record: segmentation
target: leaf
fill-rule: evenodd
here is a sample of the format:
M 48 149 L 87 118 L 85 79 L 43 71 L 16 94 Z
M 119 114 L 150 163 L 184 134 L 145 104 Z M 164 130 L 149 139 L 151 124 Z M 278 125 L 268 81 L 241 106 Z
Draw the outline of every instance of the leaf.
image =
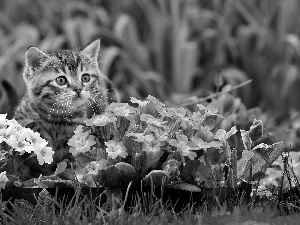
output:
M 64 172 L 67 167 L 67 161 L 68 161 L 66 158 L 65 160 L 61 161 L 63 162 L 57 163 L 57 167 L 55 173 L 56 174 L 58 174 Z
M 242 154 L 242 158 L 238 161 L 238 177 L 241 178 L 241 177 L 248 178 L 249 176 L 249 171 L 252 164 L 252 162 L 250 161 L 254 155 L 253 151 L 243 150 Z
M 102 176 L 99 177 L 99 182 L 103 187 L 108 188 L 106 187 L 113 188 L 119 188 L 121 185 L 122 178 L 123 174 L 121 170 L 117 169 L 114 165 L 110 165 L 106 170 L 102 171 Z
M 197 104 L 198 109 L 201 110 L 205 110 L 206 112 L 207 108 L 203 105 L 201 104 Z
M 249 176 L 249 173 L 248 173 L 250 169 L 251 165 L 251 161 L 245 160 L 245 158 L 241 158 L 238 162 L 237 164 L 238 172 L 237 170 L 238 175 L 238 179 L 242 178 L 246 178 L 246 180 Z
M 268 162 L 269 162 L 269 153 L 268 155 L 269 150 L 268 149 L 270 146 L 266 144 L 262 143 L 258 145 L 253 148 L 252 151 L 253 151 L 258 154 Z
M 223 168 L 225 167 L 219 164 L 214 164 L 216 165 L 212 165 L 211 168 L 215 178 L 216 184 L 217 185 L 219 185 L 222 180 L 224 177 Z
M 80 153 L 76 155 L 76 161 L 78 162 L 80 166 L 84 167 L 93 160 L 92 158 L 83 153 Z
M 206 142 L 204 141 L 200 138 L 196 136 L 192 138 L 192 140 L 193 144 L 194 144 L 200 149 L 216 148 L 220 148 L 224 145 L 222 143 L 218 141 Z
M 202 189 L 194 185 L 187 183 L 174 183 L 176 184 L 172 184 L 168 186 L 168 188 L 172 188 L 181 190 L 185 191 L 194 192 L 202 192 Z
M 283 142 L 281 141 L 282 142 L 278 142 L 271 145 L 270 148 L 271 150 L 269 156 L 269 163 L 272 164 L 281 154 L 285 149 L 285 146 Z
M 236 126 L 234 126 L 226 133 L 225 138 L 227 140 L 229 138 L 237 132 Z
M 205 183 L 205 187 L 210 188 L 215 188 L 215 184 L 214 179 L 212 172 L 209 167 L 202 162 L 200 162 L 195 175 L 195 179 L 198 184 L 202 182 L 200 181 L 204 181 Z
M 147 174 L 143 180 L 143 184 L 148 187 L 151 187 L 151 183 L 152 184 L 156 187 L 162 186 L 168 183 L 170 178 L 168 174 L 168 173 L 164 172 L 166 171 L 160 170 L 153 170 L 148 174 Z
M 263 133 L 263 124 L 261 120 L 256 120 L 256 118 L 253 122 L 253 124 L 250 128 L 249 133 L 248 131 L 249 136 L 253 142 L 262 137 Z
M 155 168 L 159 160 L 163 155 L 164 152 L 161 147 L 160 150 L 156 151 L 157 152 L 151 151 L 146 151 L 146 158 L 144 163 L 145 163 L 144 167 L 148 169 L 151 168 Z
M 215 139 L 217 139 L 221 141 L 225 139 L 226 131 L 223 129 L 219 129 L 216 134 L 215 137 Z
M 215 137 L 215 139 L 217 139 L 221 141 L 225 141 L 226 140 L 236 133 L 237 131 L 236 127 L 235 126 L 231 128 L 230 131 L 227 132 L 223 129 L 219 129 L 216 134 Z
M 252 140 L 251 139 L 249 136 L 248 132 L 244 130 L 240 130 L 242 139 L 244 146 L 245 150 L 250 151 L 251 151 Z
M 244 169 L 244 171 L 239 176 L 239 178 L 243 177 L 244 179 L 248 180 L 250 175 L 250 170 L 252 164 L 252 176 L 250 181 L 258 180 L 262 177 L 261 176 L 265 174 L 264 166 L 266 165 L 266 164 L 259 162 L 253 163 L 250 161 L 248 161 L 245 166 Z M 258 155 L 257 157 L 259 157 Z
M 242 163 L 242 169 L 240 168 L 239 168 L 238 175 L 239 173 L 239 178 L 243 177 L 246 179 L 248 179 L 250 175 L 250 169 L 252 165 L 252 174 L 251 181 L 260 179 L 262 175 L 264 175 L 265 172 L 268 164 L 266 160 L 259 154 L 255 154 L 255 151 L 250 151 L 244 150 L 242 154 L 242 157 L 238 163 L 240 166 L 237 167 L 240 167 Z
M 207 110 L 206 114 L 209 115 L 216 115 L 218 112 L 218 108 L 213 105 L 209 105 L 207 106 Z
M 248 161 L 254 156 L 254 153 L 252 151 L 244 150 L 242 153 L 242 159 Z
M 198 160 L 190 160 L 188 161 L 187 161 L 181 172 L 180 177 L 182 180 L 186 182 L 191 184 L 195 184 L 195 179 L 197 170 L 200 163 L 200 161 Z
M 210 131 L 211 130 L 216 126 L 216 121 L 218 117 L 218 115 L 217 115 L 211 114 L 213 115 L 206 116 L 203 122 L 203 125 L 209 127 Z
M 252 172 L 252 181 L 257 180 L 259 180 L 264 174 L 265 176 L 264 165 L 265 165 L 267 164 L 263 164 L 259 162 L 255 163 L 254 162 L 252 169 L 253 167 Z

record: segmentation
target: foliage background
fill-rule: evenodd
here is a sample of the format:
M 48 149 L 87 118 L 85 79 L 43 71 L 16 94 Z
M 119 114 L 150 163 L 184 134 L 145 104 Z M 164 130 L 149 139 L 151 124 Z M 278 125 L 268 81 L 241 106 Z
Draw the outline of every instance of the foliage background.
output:
M 300 80 L 299 72 L 300 40 L 300 19 L 298 15 L 300 3 L 296 0 L 128 0 L 0 0 L 0 79 L 8 81 L 15 89 L 19 98 L 25 93 L 25 86 L 21 76 L 24 62 L 24 54 L 29 46 L 35 46 L 45 51 L 61 48 L 63 49 L 81 47 L 98 38 L 101 39 L 101 70 L 111 81 L 109 85 L 111 101 L 117 99 L 123 102 L 128 102 L 131 95 L 141 100 L 150 94 L 166 102 L 177 105 L 189 99 L 194 99 L 209 95 L 227 84 L 234 86 L 249 79 L 253 80 L 252 84 L 239 89 L 235 94 L 240 97 L 245 105 L 249 108 L 258 106 L 278 123 L 284 120 L 292 110 L 300 108 L 300 101 L 298 101 Z M 10 112 L 16 103 L 16 99 L 9 99 L 4 85 L 0 87 L 0 113 Z
M 0 113 L 8 113 L 11 118 L 13 109 L 26 90 L 22 75 L 25 51 L 31 46 L 36 46 L 44 51 L 59 49 L 79 48 L 96 39 L 101 38 L 101 54 L 100 61 L 101 71 L 108 77 L 109 101 L 129 102 L 131 96 L 141 100 L 150 94 L 171 105 L 179 105 L 187 101 L 201 98 L 221 90 L 227 84 L 235 86 L 251 79 L 253 82 L 233 92 L 249 108 L 258 107 L 263 111 L 264 123 L 278 141 L 282 140 L 290 147 L 297 151 L 300 143 L 300 117 L 298 111 L 300 107 L 299 95 L 300 77 L 299 69 L 300 63 L 300 1 L 296 0 L 0 0 Z M 242 123 L 246 123 L 243 117 Z

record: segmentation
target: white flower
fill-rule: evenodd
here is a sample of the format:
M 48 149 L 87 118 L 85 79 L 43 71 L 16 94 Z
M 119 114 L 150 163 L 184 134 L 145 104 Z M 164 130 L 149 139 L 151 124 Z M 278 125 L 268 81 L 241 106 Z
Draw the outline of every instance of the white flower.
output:
M 226 140 L 236 133 L 237 131 L 236 127 L 235 126 L 231 128 L 230 131 L 226 132 L 225 130 L 221 129 L 218 130 L 215 136 L 215 139 L 217 139 L 221 141 L 225 141 Z
M 146 135 L 143 133 L 139 133 L 129 132 L 131 133 L 128 133 L 125 135 L 129 137 L 133 137 L 137 138 L 133 140 L 139 142 L 144 142 L 147 135 Z
M 8 182 L 9 181 L 6 175 L 6 171 L 2 172 L 0 174 L 0 189 L 5 189 L 6 182 Z
M 93 175 L 97 175 L 98 171 L 101 170 L 105 170 L 107 167 L 107 161 L 106 159 L 102 159 L 98 161 L 92 161 L 84 167 L 85 171 Z
M 143 121 L 144 121 L 149 124 L 157 127 L 161 127 L 163 128 L 167 125 L 164 125 L 168 122 L 166 121 L 164 121 L 159 118 L 157 118 L 149 114 L 142 114 L 140 118 L 142 122 Z
M 192 160 L 197 156 L 196 152 L 190 151 L 193 150 L 197 150 L 199 149 L 195 146 L 192 146 L 193 143 L 189 142 L 187 137 L 185 135 L 176 133 L 176 139 L 171 139 L 169 142 L 171 146 L 177 147 L 177 151 L 183 156 L 187 156 L 187 157 Z
M 5 125 L 7 121 L 6 116 L 8 115 L 6 114 L 0 114 L 0 128 L 3 128 Z
M 69 150 L 74 156 L 80 153 L 84 153 L 85 152 L 90 151 L 91 147 L 96 144 L 95 137 L 95 136 L 89 134 L 89 132 L 83 132 L 81 124 L 80 126 L 78 126 L 74 132 L 76 134 L 68 141 L 68 145 L 71 146 L 70 150 Z
M 116 142 L 118 141 L 112 140 L 107 141 L 109 142 L 105 142 L 106 147 L 107 146 L 106 150 L 107 154 L 108 157 L 114 159 L 118 156 L 121 156 L 122 158 L 126 158 L 128 154 L 126 150 L 126 148 L 122 141 Z
M 165 145 L 164 144 L 164 142 L 160 141 L 152 135 L 146 135 L 144 141 L 142 148 L 143 151 L 150 152 L 159 152 L 161 150 L 161 146 Z
M 182 163 L 174 159 L 171 159 L 167 161 L 163 166 L 163 170 L 169 174 L 170 175 L 172 173 L 174 173 L 178 175 L 180 174 L 179 169 L 179 167 L 181 164 Z
M 133 97 L 130 97 L 130 101 L 133 103 L 137 103 L 140 107 L 145 107 L 149 102 L 150 101 L 145 101 L 139 100 Z
M 186 156 L 192 160 L 196 157 L 197 157 L 197 154 L 196 153 L 191 151 L 191 150 L 195 150 L 194 149 L 190 147 L 187 143 L 183 141 L 179 141 L 177 146 L 177 150 L 179 151 L 182 156 Z
M 13 135 L 9 135 L 11 136 L 7 138 L 6 143 L 13 148 L 14 148 L 15 151 L 20 152 L 21 155 L 25 153 L 25 151 L 30 153 L 31 151 L 32 150 L 28 151 L 28 146 L 31 146 L 31 143 L 27 141 L 26 142 L 27 133 L 25 132 L 17 132 Z
M 37 156 L 38 161 L 40 165 L 43 165 L 44 163 L 51 164 L 53 161 L 53 156 L 54 152 L 51 147 L 47 147 L 47 142 L 42 142 L 44 143 L 36 143 L 34 147 L 34 152 Z
M 114 103 L 116 102 L 112 103 L 107 107 L 107 111 L 111 112 L 112 113 L 116 116 L 123 117 L 127 117 L 131 115 L 132 113 L 136 112 L 136 110 L 135 108 L 130 106 L 126 103 Z
M 17 131 L 17 130 L 14 124 L 10 124 L 7 128 L 0 129 L 0 136 L 1 136 L 6 139 L 8 138 L 12 135 L 14 135 Z
M 11 147 L 11 150 L 18 151 L 21 155 L 26 152 L 30 153 L 32 152 L 36 154 L 39 162 L 41 165 L 45 163 L 50 163 L 53 161 L 52 157 L 54 153 L 51 148 L 46 146 L 48 142 L 42 138 L 39 133 L 27 128 L 22 127 L 15 119 L 9 120 L 6 119 L 6 115 L 0 114 L 0 144 L 4 141 L 7 145 Z M 1 151 L 1 159 L 5 156 Z
M 104 126 L 108 124 L 109 123 L 113 123 L 117 121 L 116 115 L 115 117 L 112 113 L 106 112 L 100 115 L 96 115 L 94 116 L 90 119 L 85 120 L 86 125 L 89 126 Z
M 26 132 L 27 134 L 27 138 L 26 136 L 27 141 L 30 141 L 32 143 L 40 143 L 40 144 L 46 141 L 44 140 L 46 139 L 41 138 L 40 133 L 36 132 L 35 132 L 32 130 L 28 128 L 25 128 L 23 132 Z

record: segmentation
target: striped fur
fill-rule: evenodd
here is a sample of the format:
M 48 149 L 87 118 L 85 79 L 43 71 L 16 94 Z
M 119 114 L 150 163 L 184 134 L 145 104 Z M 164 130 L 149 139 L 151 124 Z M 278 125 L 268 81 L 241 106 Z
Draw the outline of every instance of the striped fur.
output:
M 56 164 L 66 158 L 71 158 L 68 150 L 67 141 L 73 134 L 73 132 L 78 125 L 83 123 L 85 119 L 89 118 L 94 114 L 100 114 L 104 111 L 107 104 L 106 97 L 106 91 L 103 78 L 99 69 L 97 61 L 99 46 L 99 41 L 97 40 L 82 50 L 61 50 L 45 53 L 33 47 L 29 49 L 26 54 L 26 64 L 23 75 L 27 88 L 27 92 L 16 109 L 14 118 L 22 125 L 37 131 L 49 142 L 49 146 L 55 151 L 53 164 L 48 165 L 39 166 L 36 158 L 31 156 L 24 161 L 24 156 L 15 157 L 15 169 L 17 174 L 24 180 L 39 176 L 40 173 L 47 175 L 52 174 L 56 168 Z M 60 86 L 56 78 L 63 77 L 67 79 L 67 83 Z M 82 74 L 88 74 L 91 79 L 87 82 L 83 82 Z

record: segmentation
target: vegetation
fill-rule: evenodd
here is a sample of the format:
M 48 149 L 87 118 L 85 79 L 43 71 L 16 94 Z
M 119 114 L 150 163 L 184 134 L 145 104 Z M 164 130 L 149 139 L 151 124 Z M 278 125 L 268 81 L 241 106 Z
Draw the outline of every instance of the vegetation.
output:
M 253 184 L 252 207 L 249 211 L 237 206 L 227 215 L 228 209 L 224 206 L 212 211 L 199 210 L 195 215 L 190 208 L 182 214 L 177 214 L 163 205 L 156 199 L 148 212 L 143 211 L 139 204 L 129 212 L 120 207 L 116 210 L 105 210 L 94 202 L 76 202 L 65 207 L 54 201 L 40 208 L 14 205 L 14 211 L 10 215 L 2 210 L 2 219 L 7 223 L 37 223 L 38 218 L 47 223 L 95 224 L 108 222 L 124 224 L 129 223 L 181 223 L 194 224 L 201 222 L 205 224 L 221 219 L 230 224 L 252 221 L 275 223 L 288 223 L 289 219 L 295 223 L 297 215 L 270 219 L 271 215 L 281 215 L 297 211 L 299 207 L 296 202 L 299 198 L 299 133 L 300 105 L 298 100 L 300 36 L 298 15 L 300 4 L 297 0 L 92 0 L 85 1 L 75 0 L 1 0 L 0 5 L 0 78 L 2 82 L 0 90 L 0 113 L 7 113 L 10 120 L 13 109 L 25 91 L 25 85 L 21 78 L 25 51 L 30 46 L 36 46 L 44 51 L 57 49 L 81 47 L 97 38 L 101 39 L 101 70 L 107 77 L 110 102 L 126 102 L 130 105 L 109 105 L 110 124 L 99 124 L 96 117 L 77 130 L 70 145 L 85 169 L 85 181 L 90 185 L 101 185 L 98 172 L 123 161 L 133 166 L 140 179 L 144 179 L 153 168 L 153 162 L 161 170 L 167 173 L 168 183 L 181 181 L 198 188 L 217 188 L 223 186 L 234 188 L 243 180 Z M 116 148 L 118 141 L 125 143 L 127 155 L 121 152 L 118 156 L 106 155 L 96 173 L 92 175 L 91 165 L 97 158 L 82 158 L 86 151 L 75 144 L 76 135 L 80 138 L 87 138 L 88 147 L 110 148 L 113 140 Z M 148 157 L 144 150 L 151 147 L 141 145 L 140 137 L 145 143 L 158 140 L 159 155 Z M 266 195 L 262 188 L 271 195 L 270 209 L 263 208 L 255 201 L 261 192 L 261 203 Z M 188 171 L 191 162 L 202 157 L 201 165 L 210 168 L 206 172 L 197 165 L 197 171 Z M 122 119 L 116 113 L 117 107 L 125 107 L 129 114 Z M 225 166 L 230 167 L 228 175 L 219 177 L 217 170 Z M 174 156 L 159 161 L 163 154 L 162 149 L 166 149 Z M 185 152 L 179 145 L 180 140 L 190 149 Z M 122 133 L 117 133 L 113 124 L 123 127 Z M 141 127 L 130 127 L 128 121 L 134 121 Z M 44 211 L 37 216 L 25 210 Z M 271 211 L 269 219 L 261 214 L 267 211 Z M 135 162 L 133 152 L 142 155 Z M 163 139 L 162 132 L 166 132 L 169 139 Z M 219 154 L 217 149 L 222 149 L 226 154 Z M 58 173 L 63 171 L 64 164 L 61 164 Z M 174 160 L 171 167 L 167 160 Z M 87 137 L 83 134 L 89 130 Z M 211 173 L 207 178 L 205 173 Z M 187 177 L 190 172 L 193 176 Z M 41 160 L 46 162 L 49 158 Z

